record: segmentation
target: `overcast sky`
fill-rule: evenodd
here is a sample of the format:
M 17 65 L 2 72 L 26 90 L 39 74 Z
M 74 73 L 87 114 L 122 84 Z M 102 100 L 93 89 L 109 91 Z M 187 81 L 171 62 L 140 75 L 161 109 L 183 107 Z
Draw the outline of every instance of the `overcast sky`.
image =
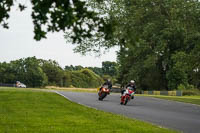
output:
M 48 33 L 47 39 L 42 39 L 42 40 L 38 42 L 33 39 L 34 34 L 33 33 L 33 26 L 31 16 L 31 9 L 30 7 L 25 10 L 26 11 L 21 12 L 15 8 L 12 9 L 9 20 L 9 29 L 3 29 L 0 25 L 0 62 L 4 62 L 4 61 L 8 62 L 12 60 L 29 57 L 36 56 L 37 58 L 49 60 L 48 59 L 56 60 L 63 68 L 66 65 L 75 65 L 90 66 L 94 66 L 101 67 L 102 60 L 103 61 L 116 61 L 116 48 L 111 49 L 110 51 L 100 57 L 95 57 L 94 53 L 93 55 L 83 56 L 77 53 L 73 53 L 73 50 L 74 46 L 66 43 L 62 33 Z

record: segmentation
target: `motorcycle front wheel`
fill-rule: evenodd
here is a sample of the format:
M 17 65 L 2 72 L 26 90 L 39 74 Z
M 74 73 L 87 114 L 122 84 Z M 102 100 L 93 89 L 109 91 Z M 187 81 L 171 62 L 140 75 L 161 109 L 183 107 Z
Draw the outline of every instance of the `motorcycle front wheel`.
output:
M 101 101 L 106 97 L 106 93 L 102 93 L 99 97 L 100 102 Z
M 126 105 L 128 102 L 129 98 L 127 96 L 125 99 L 124 105 Z

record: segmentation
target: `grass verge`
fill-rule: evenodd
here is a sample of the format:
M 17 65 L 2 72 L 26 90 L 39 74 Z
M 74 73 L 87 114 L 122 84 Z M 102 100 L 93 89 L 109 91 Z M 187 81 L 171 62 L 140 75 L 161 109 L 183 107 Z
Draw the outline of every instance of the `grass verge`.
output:
M 68 91 L 79 92 L 94 92 L 92 93 L 96 92 L 95 93 L 97 92 L 97 88 L 70 88 L 60 87 L 52 86 L 48 86 L 44 88 L 47 88 L 45 89 L 56 90 Z
M 93 89 L 81 88 L 58 88 L 60 89 L 56 88 L 23 88 L 9 87 L 0 87 L 0 91 L 1 89 L 2 91 L 5 90 L 25 90 L 40 91 L 51 91 L 56 90 L 63 91 L 78 92 L 94 93 L 97 93 L 97 89 Z
M 4 89 L 4 91 L 0 90 L 0 133 L 63 133 L 103 133 L 165 133 L 173 133 L 177 132 L 164 128 L 162 128 L 152 124 L 132 119 L 122 116 L 104 112 L 93 109 L 71 102 L 60 96 L 54 93 L 50 92 L 46 92 L 27 90 L 22 90 L 12 89 L 8 90 Z
M 152 97 L 157 98 L 168 100 L 176 101 L 180 102 L 189 103 L 193 104 L 200 105 L 200 96 L 164 96 L 158 95 L 160 96 L 156 95 L 137 95 L 140 96 L 148 96 Z
M 176 101 L 180 102 L 189 103 L 193 104 L 200 105 L 200 96 L 154 96 L 152 97 L 163 99 Z

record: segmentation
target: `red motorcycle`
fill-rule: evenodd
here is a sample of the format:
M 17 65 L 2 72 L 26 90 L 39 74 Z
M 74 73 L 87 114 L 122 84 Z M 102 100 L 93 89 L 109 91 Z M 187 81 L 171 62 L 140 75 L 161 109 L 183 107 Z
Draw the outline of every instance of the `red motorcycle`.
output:
M 136 92 L 133 91 L 133 88 L 132 90 L 129 86 L 125 91 L 121 97 L 121 103 L 119 104 L 124 105 L 126 105 L 128 102 L 129 101 L 131 100 L 131 97 L 135 97 L 132 95 Z
M 104 85 L 101 89 L 98 94 L 99 96 L 99 100 L 102 101 L 109 93 L 110 95 L 110 90 L 108 89 L 108 85 Z

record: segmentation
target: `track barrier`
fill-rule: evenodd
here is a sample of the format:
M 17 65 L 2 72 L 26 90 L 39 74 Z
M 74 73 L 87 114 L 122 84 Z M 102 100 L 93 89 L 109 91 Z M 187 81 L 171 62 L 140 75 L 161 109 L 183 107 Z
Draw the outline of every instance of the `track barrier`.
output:
M 0 83 L 0 87 L 16 87 L 16 84 L 10 84 Z
M 136 94 L 140 94 L 151 95 L 159 95 L 174 96 L 182 96 L 182 91 L 179 90 L 175 91 L 145 91 L 137 90 Z M 121 89 L 117 87 L 113 87 L 111 91 L 114 92 L 118 93 L 121 92 Z
M 142 94 L 151 95 L 161 95 L 174 96 L 182 96 L 182 91 L 142 91 Z

